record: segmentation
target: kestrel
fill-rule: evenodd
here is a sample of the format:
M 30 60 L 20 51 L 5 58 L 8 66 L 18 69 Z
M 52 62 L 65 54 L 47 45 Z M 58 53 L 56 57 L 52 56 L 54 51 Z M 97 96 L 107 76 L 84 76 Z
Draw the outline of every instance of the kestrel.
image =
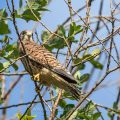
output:
M 49 86 L 53 85 L 59 87 L 60 89 L 64 89 L 64 90 L 69 92 L 77 99 L 81 98 L 80 97 L 80 92 L 76 86 L 77 84 L 77 82 L 73 77 L 69 71 L 65 69 L 66 68 L 62 66 L 50 51 L 47 50 L 44 46 L 40 45 L 39 45 L 33 41 L 32 32 L 27 30 L 26 31 L 22 31 L 20 34 L 21 42 L 19 39 L 18 43 L 19 55 L 20 53 L 21 60 L 27 72 L 32 76 L 33 76 L 34 80 L 36 80 L 43 84 L 47 86 Z

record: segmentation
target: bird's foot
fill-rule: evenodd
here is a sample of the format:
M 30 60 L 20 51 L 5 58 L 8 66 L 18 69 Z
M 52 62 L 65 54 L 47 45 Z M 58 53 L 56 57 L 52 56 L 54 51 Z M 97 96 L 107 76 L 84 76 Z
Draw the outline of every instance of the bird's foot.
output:
M 40 74 L 39 73 L 34 75 L 33 74 L 32 79 L 35 81 L 40 81 Z

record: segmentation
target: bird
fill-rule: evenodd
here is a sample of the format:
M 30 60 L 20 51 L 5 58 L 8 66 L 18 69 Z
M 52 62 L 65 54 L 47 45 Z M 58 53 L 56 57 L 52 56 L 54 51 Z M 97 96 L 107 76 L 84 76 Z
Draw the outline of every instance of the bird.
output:
M 81 93 L 77 86 L 78 82 L 77 81 L 67 69 L 61 64 L 60 63 L 53 54 L 42 45 L 37 44 L 33 39 L 33 31 L 29 30 L 25 30 L 20 33 L 20 37 L 18 40 L 18 49 L 20 57 L 21 60 L 23 64 L 26 71 L 32 76 L 33 76 L 33 80 L 37 81 L 46 86 L 52 86 L 52 85 L 64 90 L 70 93 L 75 99 L 79 100 L 80 98 Z

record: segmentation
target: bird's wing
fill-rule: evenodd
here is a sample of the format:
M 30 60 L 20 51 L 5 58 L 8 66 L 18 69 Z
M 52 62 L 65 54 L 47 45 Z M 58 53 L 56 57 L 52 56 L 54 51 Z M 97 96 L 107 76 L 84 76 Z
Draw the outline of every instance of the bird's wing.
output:
M 39 64 L 40 64 L 48 69 L 49 69 L 53 72 L 57 74 L 65 80 L 70 83 L 77 83 L 77 82 L 70 73 L 70 72 L 67 71 L 57 60 L 52 53 L 51 53 L 45 48 L 41 46 L 36 44 L 37 43 L 31 42 L 27 43 L 29 44 L 25 44 L 25 48 L 26 54 L 28 54 L 29 59 L 33 60 Z
M 76 85 L 77 82 L 69 72 L 64 71 L 61 69 L 54 69 L 52 70 L 56 73 L 68 82 L 73 83 L 75 83 Z

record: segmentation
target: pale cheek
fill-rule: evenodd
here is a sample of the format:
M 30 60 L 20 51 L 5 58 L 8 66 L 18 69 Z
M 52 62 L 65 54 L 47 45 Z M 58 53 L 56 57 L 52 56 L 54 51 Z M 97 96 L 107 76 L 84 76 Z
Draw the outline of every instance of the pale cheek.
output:
M 21 39 L 24 41 L 28 40 L 28 38 L 29 37 L 25 36 Z
M 27 40 L 28 38 L 28 36 L 25 36 L 24 39 Z

